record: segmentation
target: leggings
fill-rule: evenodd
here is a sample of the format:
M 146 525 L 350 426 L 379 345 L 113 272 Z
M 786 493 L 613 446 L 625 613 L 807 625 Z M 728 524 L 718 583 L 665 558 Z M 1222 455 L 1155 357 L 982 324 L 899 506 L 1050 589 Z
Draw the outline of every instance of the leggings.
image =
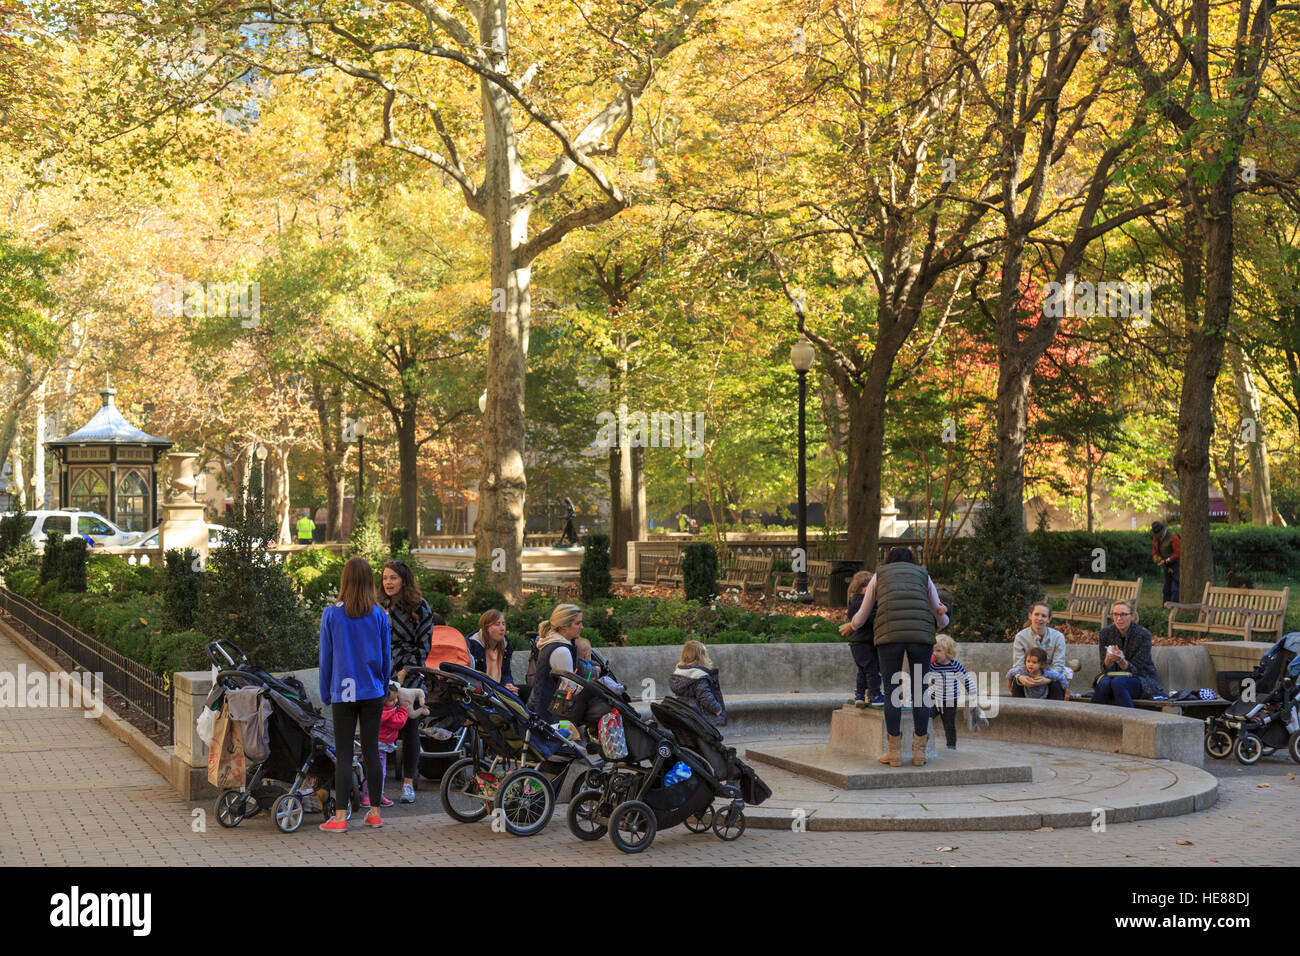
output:
M 899 736 L 901 732 L 901 709 L 894 701 L 901 688 L 902 675 L 906 672 L 903 667 L 903 658 L 905 653 L 912 670 L 912 691 L 914 732 L 916 736 L 928 735 L 929 709 L 924 705 L 925 677 L 930 670 L 932 649 L 931 645 L 917 643 L 876 645 L 883 682 L 886 731 L 891 736 Z
M 334 702 L 332 711 L 336 748 L 336 764 L 335 799 L 337 808 L 346 810 L 352 797 L 353 778 L 352 769 L 354 735 L 359 720 L 363 763 L 369 793 L 382 794 L 383 776 L 379 758 L 378 735 L 384 697 L 352 702 Z
M 956 724 L 957 706 L 956 701 L 945 704 L 942 708 L 936 706 L 935 711 L 941 719 L 944 730 L 946 743 L 949 748 L 955 747 L 957 740 Z
M 399 732 L 399 738 L 402 743 L 403 759 L 402 758 L 403 777 L 415 780 L 418 769 L 420 753 L 419 718 L 408 719 Z

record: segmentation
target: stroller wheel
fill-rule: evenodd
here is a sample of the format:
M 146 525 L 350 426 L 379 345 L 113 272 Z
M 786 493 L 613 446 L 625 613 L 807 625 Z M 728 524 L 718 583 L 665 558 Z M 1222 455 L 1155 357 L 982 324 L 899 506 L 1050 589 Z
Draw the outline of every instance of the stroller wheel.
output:
M 1225 730 L 1220 729 L 1205 733 L 1204 748 L 1207 754 L 1216 759 L 1226 759 L 1233 751 L 1233 740 L 1230 734 Z
M 224 828 L 234 828 L 246 817 L 247 795 L 237 790 L 224 790 L 216 801 L 216 813 L 219 824 Z
M 1241 764 L 1249 766 L 1257 763 L 1263 754 L 1264 749 L 1262 741 L 1257 735 L 1251 732 L 1244 732 L 1237 740 L 1235 751 L 1236 757 Z
M 746 825 L 744 813 L 739 807 L 729 806 L 724 809 L 714 813 L 713 828 L 716 836 L 723 841 L 729 842 L 737 839 L 745 833 Z
M 1300 731 L 1291 734 L 1288 742 L 1287 749 L 1289 754 L 1294 761 L 1300 764 Z
M 580 792 L 570 801 L 567 813 L 567 825 L 573 835 L 583 841 L 595 841 L 603 837 L 607 831 L 607 826 L 599 821 L 602 794 L 600 790 L 591 789 Z
M 455 763 L 443 774 L 440 789 L 440 796 L 443 808 L 450 817 L 461 823 L 472 823 L 482 819 L 489 812 L 485 799 L 477 794 L 476 781 L 477 762 L 472 758 L 463 758 Z
M 501 809 L 506 829 L 515 836 L 531 836 L 541 831 L 547 824 L 553 814 L 555 803 L 554 791 L 549 781 L 540 772 L 530 769 L 519 769 L 509 774 L 502 783 L 496 801 L 497 807 Z
M 714 811 L 712 807 L 707 807 L 696 816 L 687 818 L 684 822 L 685 827 L 691 832 L 698 834 L 708 832 L 713 826 L 715 815 Z
M 635 800 L 630 800 L 618 805 L 611 814 L 608 825 L 611 842 L 623 853 L 636 853 L 644 851 L 652 844 L 657 830 L 657 822 L 652 809 L 645 803 Z
M 301 795 L 289 793 L 281 796 L 275 801 L 272 810 L 276 826 L 283 832 L 288 833 L 294 832 L 300 827 L 304 817 L 304 805 Z

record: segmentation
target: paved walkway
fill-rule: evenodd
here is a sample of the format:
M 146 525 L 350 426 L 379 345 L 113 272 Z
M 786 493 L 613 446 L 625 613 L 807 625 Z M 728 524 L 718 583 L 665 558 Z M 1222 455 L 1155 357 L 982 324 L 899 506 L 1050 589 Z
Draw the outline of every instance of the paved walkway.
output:
M 622 855 L 606 840 L 586 845 L 573 838 L 560 818 L 535 838 L 523 839 L 493 832 L 488 823 L 459 825 L 442 814 L 435 789 L 426 783 L 415 805 L 392 807 L 382 830 L 329 835 L 308 827 L 294 835 L 280 834 L 265 813 L 230 831 L 218 826 L 210 803 L 184 803 L 143 760 L 94 721 L 71 709 L 0 709 L 0 865 L 155 865 L 232 866 L 337 864 L 378 865 L 418 862 L 433 865 L 513 864 L 641 866 L 659 864 L 725 866 L 752 864 L 817 865 L 1004 865 L 1047 864 L 1163 866 L 1300 865 L 1300 845 L 1277 838 L 1300 806 L 1299 766 L 1275 755 L 1250 770 L 1228 762 L 1208 762 L 1206 769 L 1221 777 L 1220 802 L 1208 812 L 1141 823 L 1110 824 L 1103 834 L 1080 828 L 1010 834 L 981 832 L 828 832 L 750 829 L 739 841 L 725 844 L 710 835 L 694 835 L 680 827 L 661 833 L 646 854 Z M 36 665 L 0 633 L 0 672 L 15 673 L 19 664 Z M 194 823 L 204 817 L 205 831 L 195 832 Z M 741 747 L 773 741 L 734 741 Z

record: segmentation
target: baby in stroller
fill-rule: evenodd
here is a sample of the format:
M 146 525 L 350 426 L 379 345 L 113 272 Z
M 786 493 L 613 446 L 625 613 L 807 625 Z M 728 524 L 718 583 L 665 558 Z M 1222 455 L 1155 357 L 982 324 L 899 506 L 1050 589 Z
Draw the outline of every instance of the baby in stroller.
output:
M 1261 657 L 1250 678 L 1242 682 L 1241 692 L 1222 715 L 1206 718 L 1205 752 L 1219 760 L 1234 752 L 1239 762 L 1251 766 L 1262 757 L 1284 748 L 1296 762 L 1300 764 L 1300 703 L 1297 685 L 1300 681 L 1300 632 L 1293 632 L 1284 636 Z

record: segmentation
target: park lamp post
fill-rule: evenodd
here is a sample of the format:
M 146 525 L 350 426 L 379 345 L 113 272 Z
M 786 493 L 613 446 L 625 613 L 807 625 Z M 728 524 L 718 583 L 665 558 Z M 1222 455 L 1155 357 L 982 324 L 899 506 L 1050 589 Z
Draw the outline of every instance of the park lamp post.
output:
M 265 445 L 259 442 L 256 447 L 254 454 L 259 464 L 260 490 L 260 498 L 259 503 L 264 513 L 266 504 L 265 469 L 265 462 L 268 455 L 268 450 Z
M 815 350 L 807 338 L 802 335 L 789 352 L 791 363 L 798 376 L 798 462 L 797 467 L 798 501 L 797 544 L 798 552 L 803 555 L 802 566 L 795 574 L 795 589 L 799 602 L 808 603 L 807 555 L 806 452 L 806 422 L 805 417 L 806 395 L 806 376 L 812 365 L 815 357 Z
M 364 438 L 367 433 L 367 426 L 363 421 L 355 420 L 353 424 L 353 429 L 358 441 L 358 465 L 357 502 L 359 508 L 364 495 Z

